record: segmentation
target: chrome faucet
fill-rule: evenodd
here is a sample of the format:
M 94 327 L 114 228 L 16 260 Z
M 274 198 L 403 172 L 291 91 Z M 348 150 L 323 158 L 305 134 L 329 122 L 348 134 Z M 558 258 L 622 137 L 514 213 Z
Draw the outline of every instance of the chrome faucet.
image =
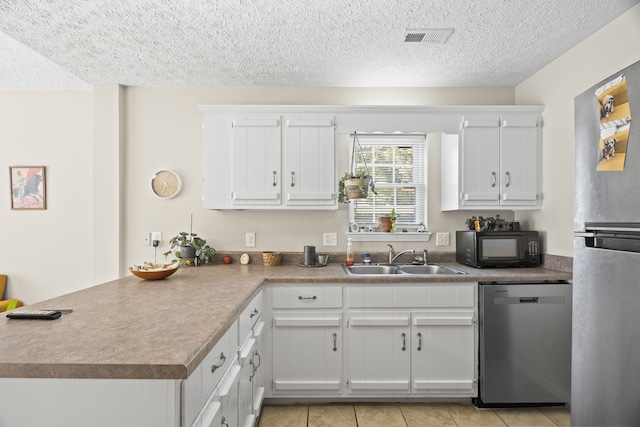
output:
M 406 250 L 396 254 L 394 249 L 392 245 L 388 243 L 389 251 L 389 261 L 388 259 L 389 264 L 393 264 L 398 257 L 406 253 L 415 253 L 414 250 Z

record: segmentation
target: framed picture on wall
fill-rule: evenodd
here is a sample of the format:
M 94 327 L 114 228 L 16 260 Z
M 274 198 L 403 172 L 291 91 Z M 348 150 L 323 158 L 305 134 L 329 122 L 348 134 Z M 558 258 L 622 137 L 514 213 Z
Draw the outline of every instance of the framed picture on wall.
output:
M 46 208 L 45 182 L 46 184 L 45 170 L 45 166 L 18 166 L 16 167 L 10 167 L 11 203 L 11 209 L 16 210 L 42 210 Z

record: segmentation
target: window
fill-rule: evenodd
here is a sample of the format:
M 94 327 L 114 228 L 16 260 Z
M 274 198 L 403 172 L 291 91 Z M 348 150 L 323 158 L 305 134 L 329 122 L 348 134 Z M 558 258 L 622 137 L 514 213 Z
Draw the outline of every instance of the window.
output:
M 352 133 L 350 143 L 349 155 L 355 155 L 355 167 L 358 172 L 367 170 L 375 184 L 377 195 L 370 191 L 367 199 L 354 200 L 350 204 L 349 222 L 354 223 L 368 231 L 369 227 L 377 227 L 379 217 L 390 215 L 394 208 L 396 213 L 396 228 L 399 233 L 404 229 L 408 231 L 416 231 L 420 224 L 425 224 L 426 199 L 426 182 L 425 175 L 426 163 L 425 136 L 421 134 L 357 134 L 361 152 L 357 145 L 354 153 L 353 146 L 355 138 Z

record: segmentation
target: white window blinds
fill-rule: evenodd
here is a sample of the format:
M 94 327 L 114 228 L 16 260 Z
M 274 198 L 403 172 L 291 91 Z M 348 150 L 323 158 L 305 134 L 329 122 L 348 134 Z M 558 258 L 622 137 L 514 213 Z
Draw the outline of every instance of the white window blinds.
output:
M 365 167 L 375 183 L 377 195 L 370 191 L 367 199 L 360 199 L 350 202 L 350 222 L 363 226 L 377 226 L 379 217 L 390 215 L 393 208 L 397 214 L 396 225 L 399 232 L 402 228 L 413 229 L 425 221 L 426 199 L 426 146 L 425 136 L 421 134 L 363 134 L 357 133 L 357 137 L 362 151 L 357 147 L 353 151 L 354 135 L 350 138 L 350 155 L 349 164 L 351 164 L 351 156 L 355 156 L 356 171 L 365 171 Z

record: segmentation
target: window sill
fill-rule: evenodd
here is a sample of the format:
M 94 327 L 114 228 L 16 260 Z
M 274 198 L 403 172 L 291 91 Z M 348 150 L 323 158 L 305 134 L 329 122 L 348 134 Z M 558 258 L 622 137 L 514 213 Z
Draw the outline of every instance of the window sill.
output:
M 394 233 L 382 232 L 347 232 L 346 234 L 347 238 L 351 238 L 353 242 L 362 241 L 367 242 L 380 241 L 384 242 L 389 241 L 389 242 L 398 241 L 417 241 L 428 242 L 432 234 L 431 232 L 398 232 Z

